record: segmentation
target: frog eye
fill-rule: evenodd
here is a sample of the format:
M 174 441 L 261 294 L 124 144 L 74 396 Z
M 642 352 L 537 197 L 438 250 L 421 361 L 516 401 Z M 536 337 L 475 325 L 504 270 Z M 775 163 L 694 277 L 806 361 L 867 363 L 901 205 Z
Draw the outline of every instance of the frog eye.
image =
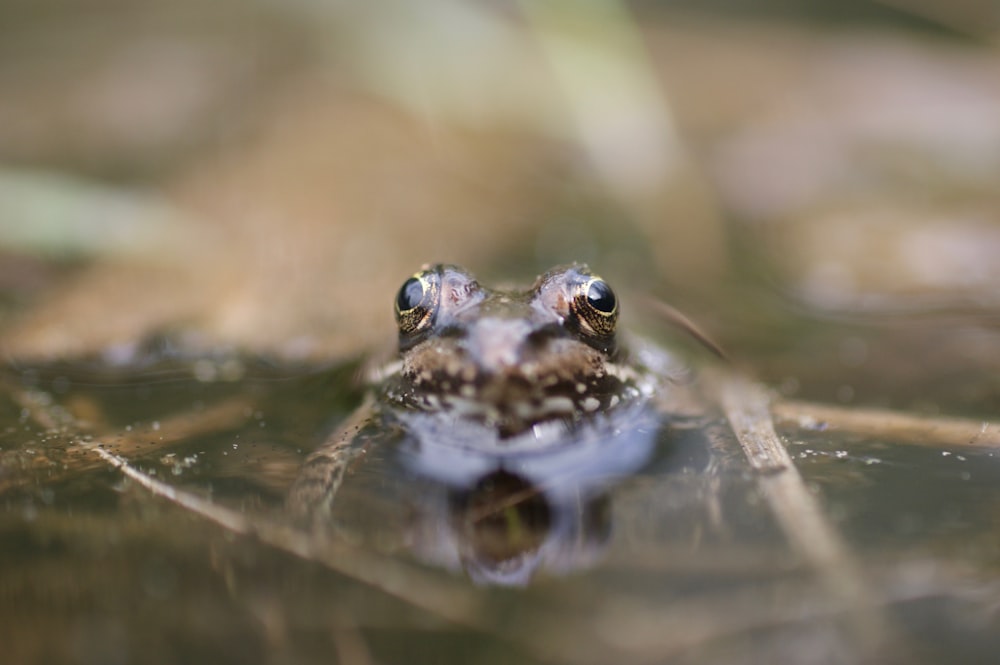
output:
M 604 315 L 614 315 L 617 309 L 617 298 L 609 285 L 604 281 L 600 279 L 593 279 L 586 286 L 586 299 L 589 306 L 598 312 Z
M 573 300 L 573 310 L 578 319 L 580 328 L 583 333 L 596 338 L 610 338 L 614 333 L 616 325 L 618 312 L 618 301 L 609 284 L 600 278 L 592 277 L 579 286 Z
M 404 335 L 411 335 L 424 331 L 431 325 L 439 298 L 439 277 L 435 271 L 426 270 L 412 276 L 403 283 L 398 292 L 395 301 L 395 314 L 400 333 Z
M 424 295 L 424 286 L 419 277 L 414 276 L 405 281 L 397 294 L 396 303 L 396 309 L 397 313 L 405 312 L 413 309 L 420 305 Z

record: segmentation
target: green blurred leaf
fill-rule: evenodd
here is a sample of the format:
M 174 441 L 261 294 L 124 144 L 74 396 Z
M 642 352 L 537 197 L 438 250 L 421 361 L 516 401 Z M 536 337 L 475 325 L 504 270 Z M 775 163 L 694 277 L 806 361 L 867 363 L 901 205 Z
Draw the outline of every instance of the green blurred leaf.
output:
M 0 168 L 0 248 L 23 254 L 62 259 L 116 255 L 134 256 L 159 252 L 174 239 L 185 224 L 180 214 L 162 201 L 134 190 L 113 187 L 53 172 Z

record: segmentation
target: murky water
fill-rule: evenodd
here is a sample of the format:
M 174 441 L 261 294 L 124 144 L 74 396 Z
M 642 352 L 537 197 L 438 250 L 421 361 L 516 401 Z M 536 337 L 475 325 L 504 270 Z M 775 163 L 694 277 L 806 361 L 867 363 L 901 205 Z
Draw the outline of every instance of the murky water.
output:
M 722 415 L 645 419 L 643 444 L 633 437 L 598 452 L 615 472 L 566 474 L 558 463 L 441 473 L 418 470 L 390 435 L 348 474 L 322 526 L 293 527 L 285 499 L 306 455 L 333 433 L 361 400 L 354 364 L 324 368 L 284 368 L 229 358 L 114 371 L 90 365 L 6 369 L 1 417 L 3 473 L 0 585 L 4 630 L 19 634 L 14 662 L 126 663 L 429 662 L 779 662 L 940 661 L 947 657 L 987 657 L 1000 647 L 995 576 L 1000 557 L 995 510 L 1000 497 L 1000 459 L 989 449 L 923 447 L 820 431 L 784 431 L 789 451 L 839 537 L 868 593 L 861 599 L 838 592 L 836 574 L 822 570 L 791 545 Z M 162 485 L 144 486 L 89 450 L 96 445 L 127 460 L 132 469 Z M 622 462 L 622 453 L 644 446 L 635 462 Z
M 997 156 L 1000 144 L 995 11 L 947 2 L 829 2 L 801 11 L 785 3 L 485 3 L 158 3 L 0 4 L 0 358 L 44 360 L 0 366 L 0 663 L 130 664 L 670 663 L 992 663 L 1000 652 L 1000 440 L 995 423 L 1000 390 Z M 639 297 L 622 305 L 628 328 L 683 349 L 688 340 L 642 310 L 644 293 L 672 302 L 706 327 L 770 395 L 785 462 L 755 458 L 708 368 L 689 409 L 643 410 L 598 421 L 572 450 L 484 454 L 468 430 L 442 431 L 414 446 L 418 418 L 355 422 L 365 399 L 358 354 L 394 335 L 389 307 L 394 289 L 424 261 L 461 261 L 492 283 L 528 278 L 558 263 L 582 260 Z M 347 467 L 334 499 L 297 492 L 309 454 L 356 425 L 367 445 Z M 718 15 L 677 14 L 673 4 L 724 7 Z

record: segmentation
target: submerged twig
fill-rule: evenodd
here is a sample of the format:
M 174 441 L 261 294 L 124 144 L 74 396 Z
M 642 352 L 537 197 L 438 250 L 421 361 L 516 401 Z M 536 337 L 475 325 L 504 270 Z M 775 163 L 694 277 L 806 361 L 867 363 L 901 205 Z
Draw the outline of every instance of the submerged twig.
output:
M 772 593 L 798 598 L 799 603 L 761 606 L 759 587 L 735 595 L 731 592 L 686 601 L 682 607 L 643 602 L 627 595 L 606 597 L 600 609 L 581 615 L 573 631 L 566 631 L 566 614 L 543 606 L 524 606 L 507 622 L 497 624 L 489 606 L 490 598 L 460 579 L 433 575 L 407 562 L 331 540 L 266 517 L 246 515 L 159 480 L 131 465 L 126 459 L 95 446 L 94 453 L 149 492 L 236 535 L 256 539 L 263 544 L 319 564 L 452 623 L 504 639 L 552 663 L 604 663 L 624 659 L 638 663 L 652 663 L 701 645 L 764 628 L 792 627 L 803 622 L 840 619 L 850 607 L 816 591 L 814 583 L 801 580 L 775 580 Z M 936 590 L 920 587 L 884 594 L 877 602 L 890 604 L 927 596 Z
M 89 444 L 98 456 L 151 493 L 216 524 L 234 534 L 257 538 L 262 542 L 306 559 L 320 562 L 331 569 L 368 584 L 460 624 L 475 624 L 476 604 L 472 596 L 456 586 L 446 590 L 443 585 L 423 584 L 420 575 L 402 575 L 400 570 L 388 570 L 390 563 L 371 552 L 362 552 L 345 544 L 328 541 L 288 524 L 267 519 L 262 516 L 251 518 L 245 514 L 163 482 L 133 466 L 124 458 L 101 448 L 99 444 Z M 403 564 L 391 562 L 402 569 Z
M 854 629 L 869 648 L 877 645 L 886 638 L 886 619 L 877 609 L 878 602 L 872 595 L 858 566 L 836 531 L 825 517 L 815 497 L 808 489 L 773 426 L 768 395 L 763 388 L 741 377 L 725 377 L 718 381 L 721 405 L 752 467 L 760 473 L 758 483 L 781 528 L 792 545 L 817 572 L 831 595 L 851 611 Z
M 57 448 L 8 450 L 0 454 L 0 468 L 15 469 L 14 473 L 0 474 L 0 493 L 36 482 L 36 476 L 31 472 L 43 472 L 47 482 L 58 482 L 79 474 L 101 468 L 104 464 L 94 453 L 94 446 L 87 441 L 92 437 L 93 428 L 63 407 L 53 404 L 46 393 L 26 389 L 6 381 L 5 391 L 22 408 L 30 419 L 47 433 L 59 435 L 65 439 L 65 444 Z M 203 409 L 194 414 L 186 412 L 160 419 L 156 426 L 140 427 L 115 434 L 113 438 L 104 443 L 105 447 L 123 455 L 144 457 L 158 453 L 197 434 L 236 426 L 248 419 L 247 402 L 239 399 L 230 399 Z
M 839 406 L 783 400 L 776 400 L 770 406 L 777 425 L 782 428 L 810 431 L 840 432 L 878 439 L 894 443 L 941 447 L 952 446 L 1000 447 L 1000 423 L 979 420 L 915 415 L 886 410 Z

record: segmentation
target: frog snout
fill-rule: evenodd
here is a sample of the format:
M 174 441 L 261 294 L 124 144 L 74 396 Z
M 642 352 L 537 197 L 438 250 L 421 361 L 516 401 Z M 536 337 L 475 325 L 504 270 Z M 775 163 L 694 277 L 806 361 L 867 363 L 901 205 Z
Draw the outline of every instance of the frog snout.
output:
M 466 341 L 467 351 L 475 363 L 487 373 L 499 373 L 519 365 L 523 360 L 525 349 L 534 327 L 527 321 L 519 319 L 508 319 L 487 318 L 476 322 L 469 331 Z

